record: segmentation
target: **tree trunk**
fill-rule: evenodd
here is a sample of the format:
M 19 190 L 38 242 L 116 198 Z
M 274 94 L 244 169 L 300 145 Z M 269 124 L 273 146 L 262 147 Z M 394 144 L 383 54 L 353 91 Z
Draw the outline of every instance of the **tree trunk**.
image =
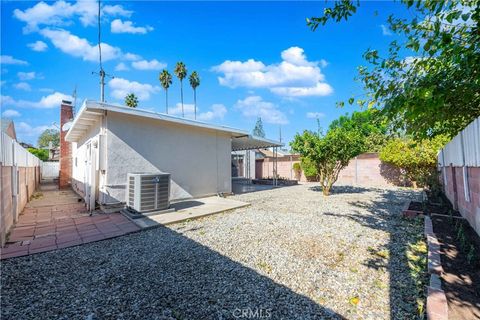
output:
M 413 188 L 416 189 L 418 188 L 417 183 L 417 181 L 411 181 Z
M 196 110 L 197 112 L 196 103 L 196 89 L 194 89 L 194 118 L 196 121 Z
M 183 82 L 181 79 L 181 97 L 182 113 L 182 117 L 184 117 L 184 111 L 183 96 Z
M 328 186 L 323 186 L 322 189 L 323 196 L 329 196 L 330 192 L 330 187 Z
M 166 90 L 166 114 L 168 114 L 168 90 Z

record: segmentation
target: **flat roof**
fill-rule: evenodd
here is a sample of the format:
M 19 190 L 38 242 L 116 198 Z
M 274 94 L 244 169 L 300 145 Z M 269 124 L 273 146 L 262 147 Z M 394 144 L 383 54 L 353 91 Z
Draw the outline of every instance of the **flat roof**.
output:
M 120 113 L 140 118 L 147 118 L 181 125 L 194 127 L 219 131 L 230 134 L 232 139 L 232 151 L 248 150 L 260 148 L 279 147 L 283 145 L 276 141 L 254 136 L 244 130 L 237 129 L 227 126 L 210 124 L 200 121 L 183 118 L 166 114 L 141 109 L 115 105 L 88 100 L 86 100 L 77 114 L 65 138 L 68 142 L 78 142 L 88 131 L 95 123 L 101 119 L 105 111 Z

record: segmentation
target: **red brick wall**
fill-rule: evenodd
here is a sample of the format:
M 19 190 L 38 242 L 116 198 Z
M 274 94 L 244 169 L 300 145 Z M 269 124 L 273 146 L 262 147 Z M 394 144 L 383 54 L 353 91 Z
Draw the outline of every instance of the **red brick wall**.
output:
M 59 184 L 59 188 L 69 188 L 71 184 L 72 170 L 72 158 L 71 143 L 65 141 L 65 137 L 68 131 L 60 130 L 60 161 Z M 62 101 L 60 115 L 60 128 L 63 128 L 63 125 L 68 122 L 73 118 L 73 111 L 71 103 L 69 103 Z
M 461 213 L 464 218 L 468 220 L 470 224 L 480 236 L 480 167 L 467 167 L 468 177 L 469 201 L 466 200 L 465 193 L 464 180 L 463 167 L 455 167 L 449 166 L 443 168 L 442 177 L 442 183 L 444 182 L 443 178 L 443 174 L 446 174 L 447 180 L 444 186 L 444 190 L 447 197 L 455 208 Z

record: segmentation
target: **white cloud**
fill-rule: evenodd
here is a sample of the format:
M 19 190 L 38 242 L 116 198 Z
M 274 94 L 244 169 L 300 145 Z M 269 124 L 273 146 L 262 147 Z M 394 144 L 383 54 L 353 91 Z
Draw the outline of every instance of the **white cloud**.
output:
M 306 117 L 312 119 L 322 118 L 325 117 L 325 114 L 320 112 L 307 112 Z
M 325 78 L 320 68 L 327 65 L 326 60 L 316 61 L 308 61 L 303 49 L 298 47 L 292 47 L 281 52 L 282 62 L 277 64 L 265 65 L 263 62 L 250 59 L 244 62 L 240 61 L 232 61 L 228 60 L 219 65 L 212 68 L 213 71 L 224 74 L 217 79 L 221 85 L 233 88 L 239 87 L 256 88 L 267 88 L 276 94 L 284 96 L 321 96 L 330 94 L 333 90 L 329 84 L 325 82 Z
M 18 72 L 17 75 L 20 80 L 23 81 L 34 80 L 32 79 L 38 78 L 36 72 Z
M 200 112 L 200 110 L 197 106 L 197 120 L 204 121 L 211 121 L 217 119 L 223 119 L 227 112 L 227 108 L 222 104 L 213 104 L 209 111 L 204 112 Z M 196 118 L 195 117 L 194 104 L 184 104 L 184 110 L 185 118 L 192 119 Z M 182 116 L 182 107 L 181 103 L 177 103 L 174 108 L 169 108 L 169 114 L 171 115 Z
M 5 110 L 2 114 L 3 117 L 11 118 L 15 117 L 19 117 L 21 114 L 17 111 L 12 109 L 9 109 Z
M 31 91 L 31 88 L 29 84 L 25 82 L 21 82 L 16 84 L 13 86 L 17 89 L 27 91 Z
M 271 91 L 276 94 L 281 96 L 292 97 L 318 96 L 325 96 L 330 94 L 334 91 L 332 87 L 326 83 L 317 83 L 317 85 L 313 87 L 279 87 L 271 88 Z
M 122 62 L 118 64 L 117 64 L 115 68 L 115 71 L 128 71 L 129 69 L 126 65 L 126 64 Z
M 47 38 L 50 39 L 55 47 L 63 52 L 75 57 L 79 57 L 86 61 L 99 61 L 99 52 L 97 44 L 91 44 L 85 39 L 72 34 L 68 31 L 61 29 L 43 29 L 39 32 Z M 117 47 L 112 46 L 106 43 L 102 43 L 102 60 L 105 61 L 111 60 L 121 56 L 121 50 Z
M 49 26 L 64 26 L 72 23 L 71 18 L 78 17 L 83 26 L 93 26 L 96 24 L 98 11 L 97 3 L 93 1 L 78 1 L 75 3 L 69 3 L 62 0 L 54 2 L 50 5 L 44 2 L 41 2 L 23 11 L 18 9 L 14 10 L 14 17 L 21 21 L 25 22 L 26 25 L 23 30 L 25 33 L 37 31 L 41 25 Z M 131 16 L 132 12 L 124 9 L 119 5 L 104 5 L 102 8 L 102 12 L 103 16 L 123 16 L 127 17 Z
M 2 106 L 12 106 L 30 108 L 38 108 L 45 109 L 59 107 L 62 100 L 72 100 L 72 97 L 59 92 L 55 92 L 47 96 L 43 96 L 39 101 L 15 100 L 9 96 L 1 96 L 1 102 Z
M 32 126 L 25 122 L 17 122 L 19 123 L 15 123 L 15 127 L 17 135 L 22 136 L 29 136 L 27 137 L 37 136 L 44 132 L 45 130 L 50 129 L 55 129 L 57 128 L 53 125 L 48 125 Z
M 11 56 L 7 55 L 1 55 L 0 58 L 0 63 L 3 64 L 21 65 L 28 65 L 28 62 L 27 62 L 23 60 L 16 59 Z
M 122 33 L 141 34 L 145 34 L 150 31 L 153 31 L 153 28 L 149 26 L 143 27 L 136 27 L 134 26 L 132 21 L 124 21 L 124 22 L 120 19 L 116 19 L 111 22 L 111 32 L 114 33 Z
M 139 100 L 148 100 L 151 94 L 154 94 L 161 90 L 159 86 L 153 86 L 149 84 L 143 84 L 135 81 L 131 81 L 121 78 L 114 78 L 107 83 L 112 90 L 110 94 L 114 98 L 123 100 L 127 94 L 133 93 L 137 96 Z
M 383 25 L 380 25 L 382 32 L 383 35 L 387 36 L 391 36 L 392 34 L 391 30 L 386 26 L 382 24 Z
M 39 40 L 35 42 L 27 44 L 28 47 L 34 51 L 41 52 L 45 51 L 48 49 L 48 45 L 44 42 Z
M 167 64 L 159 61 L 155 59 L 149 61 L 145 60 L 136 61 L 132 62 L 132 67 L 139 70 L 160 70 L 166 68 Z
M 39 91 L 42 92 L 46 92 L 50 93 L 55 91 L 54 90 L 50 88 L 40 88 Z
M 136 61 L 141 59 L 143 58 L 139 55 L 131 53 L 127 53 L 123 55 L 123 59 L 130 61 Z
M 286 116 L 283 112 L 279 110 L 277 106 L 273 103 L 265 101 L 259 96 L 250 96 L 242 100 L 238 100 L 234 106 L 236 110 L 240 110 L 244 116 L 250 118 L 254 118 L 261 117 L 263 121 L 267 123 L 276 124 L 287 124 L 288 120 Z

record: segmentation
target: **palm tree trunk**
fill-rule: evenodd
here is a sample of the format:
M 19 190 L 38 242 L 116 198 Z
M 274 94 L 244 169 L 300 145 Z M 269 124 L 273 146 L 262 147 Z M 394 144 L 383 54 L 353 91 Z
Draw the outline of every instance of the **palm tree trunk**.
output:
M 184 117 L 184 112 L 183 97 L 183 81 L 181 81 L 181 97 L 182 113 L 182 117 Z
M 197 109 L 196 104 L 197 106 L 196 101 L 196 91 L 194 88 L 194 114 L 195 112 L 194 118 L 196 121 L 196 113 Z
M 165 90 L 166 94 L 166 114 L 168 114 L 168 90 Z

